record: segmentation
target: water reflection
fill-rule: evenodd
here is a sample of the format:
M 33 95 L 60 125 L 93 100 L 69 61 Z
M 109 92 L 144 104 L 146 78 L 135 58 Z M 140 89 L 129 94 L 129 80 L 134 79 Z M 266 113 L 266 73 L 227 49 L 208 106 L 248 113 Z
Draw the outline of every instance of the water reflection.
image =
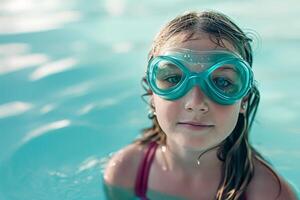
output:
M 41 115 L 42 114 L 45 114 L 50 112 L 54 110 L 57 106 L 58 105 L 52 104 L 47 104 L 43 106 L 42 106 L 40 110 Z
M 0 169 L 1 183 L 0 181 L 1 191 L 6 199 L 14 200 L 23 199 L 104 199 L 101 187 L 101 175 L 102 165 L 107 161 L 103 153 L 97 151 L 93 148 L 86 147 L 93 146 L 97 143 L 97 134 L 89 129 L 83 127 L 69 128 L 68 132 L 59 130 L 54 131 L 50 131 L 46 134 L 37 136 L 29 141 L 18 149 L 11 158 L 2 163 Z M 83 135 L 85 139 L 84 141 L 78 141 Z M 97 152 L 97 156 L 92 154 Z
M 76 59 L 74 58 L 65 58 L 60 60 L 45 64 L 38 68 L 30 75 L 30 79 L 31 81 L 35 81 L 41 79 L 50 75 L 66 71 L 71 69 L 74 68 L 77 63 Z
M 62 9 L 63 4 L 59 1 L 48 1 L 26 0 L 9 0 L 1 2 L 1 8 L 0 6 L 1 13 L 6 13 L 0 17 L 0 34 L 17 34 L 30 32 L 43 31 L 55 29 L 62 27 L 64 24 L 77 21 L 81 18 L 80 12 L 71 10 Z
M 30 53 L 30 47 L 28 44 L 20 43 L 12 43 L 8 44 L 0 45 L 0 76 L 6 74 L 18 71 L 27 68 L 31 67 L 35 67 L 48 61 L 49 60 L 47 56 L 43 54 L 37 53 Z
M 0 105 L 0 119 L 3 118 L 7 117 L 16 116 L 24 113 L 30 110 L 33 106 L 32 104 L 24 102 L 11 102 L 4 104 Z
M 116 105 L 121 103 L 122 102 L 126 102 L 126 99 L 129 97 L 133 96 L 135 94 L 131 91 L 127 91 L 109 98 L 101 99 L 101 101 L 93 103 L 89 103 L 89 104 L 83 106 L 77 113 L 79 115 L 83 115 L 87 114 L 93 110 L 106 109 L 110 107 L 112 107 Z
M 25 137 L 20 141 L 23 143 L 27 142 L 33 139 L 34 138 L 42 135 L 53 130 L 64 128 L 70 125 L 71 124 L 70 120 L 66 119 L 58 121 L 43 125 L 40 127 L 36 128 L 36 129 L 31 131 L 25 135 Z

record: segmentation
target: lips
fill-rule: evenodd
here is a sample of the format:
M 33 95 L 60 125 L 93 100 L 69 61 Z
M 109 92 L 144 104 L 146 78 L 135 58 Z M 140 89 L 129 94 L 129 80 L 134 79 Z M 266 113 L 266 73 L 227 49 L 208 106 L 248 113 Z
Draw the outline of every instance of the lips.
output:
M 184 128 L 193 130 L 197 131 L 204 130 L 214 127 L 214 125 L 209 123 L 198 122 L 192 121 L 185 121 L 183 122 L 179 122 L 178 125 Z
M 191 121 L 187 121 L 185 122 L 180 122 L 177 124 L 186 125 L 198 126 L 205 127 L 213 127 L 214 125 L 208 123 L 198 122 Z

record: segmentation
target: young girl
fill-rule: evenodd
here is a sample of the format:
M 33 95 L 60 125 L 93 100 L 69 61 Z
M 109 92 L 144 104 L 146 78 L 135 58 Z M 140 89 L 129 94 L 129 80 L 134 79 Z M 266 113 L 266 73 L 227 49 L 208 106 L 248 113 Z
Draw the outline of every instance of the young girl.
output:
M 255 84 L 255 78 L 252 71 L 252 59 L 251 39 L 235 24 L 226 16 L 217 12 L 210 11 L 201 13 L 191 12 L 177 17 L 168 23 L 159 33 L 156 37 L 150 52 L 146 75 L 142 80 L 148 96 L 151 112 L 148 117 L 152 120 L 152 126 L 144 130 L 142 137 L 113 156 L 109 162 L 104 174 L 105 190 L 108 199 L 158 199 L 235 200 L 241 199 L 256 200 L 295 200 L 296 197 L 291 188 L 270 166 L 249 142 L 249 133 L 259 102 L 259 92 Z

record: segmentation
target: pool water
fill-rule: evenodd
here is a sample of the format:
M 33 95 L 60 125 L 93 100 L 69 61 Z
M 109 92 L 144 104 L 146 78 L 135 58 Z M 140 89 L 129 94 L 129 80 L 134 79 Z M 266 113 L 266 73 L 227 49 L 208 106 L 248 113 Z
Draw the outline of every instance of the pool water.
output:
M 0 134 L 0 200 L 39 199 L 43 200 L 68 199 L 92 200 L 105 199 L 102 185 L 101 174 L 109 155 L 129 143 L 138 136 L 141 129 L 149 125 L 147 118 L 147 107 L 140 97 L 143 91 L 140 85 L 140 79 L 144 74 L 147 55 L 152 40 L 158 30 L 170 19 L 186 10 L 216 9 L 228 15 L 245 30 L 254 30 L 259 34 L 254 43 L 254 70 L 262 96 L 258 114 L 251 135 L 251 141 L 272 164 L 279 173 L 286 178 L 299 194 L 300 178 L 300 139 L 299 88 L 300 62 L 300 26 L 299 17 L 300 3 L 295 0 L 279 1 L 263 0 L 240 1 L 234 0 L 225 1 L 191 0 L 142 1 L 134 0 L 92 0 L 88 1 L 78 0 L 46 0 L 42 1 L 32 0 L 3 0 L 0 6 Z

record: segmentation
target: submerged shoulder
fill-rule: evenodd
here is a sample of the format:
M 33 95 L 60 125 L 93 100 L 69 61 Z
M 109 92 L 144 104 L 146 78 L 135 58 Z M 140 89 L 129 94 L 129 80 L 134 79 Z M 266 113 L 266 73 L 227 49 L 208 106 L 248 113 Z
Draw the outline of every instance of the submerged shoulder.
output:
M 297 200 L 295 193 L 292 189 L 290 185 L 278 174 L 275 174 L 278 176 L 278 180 L 276 177 L 272 172 L 265 164 L 258 160 L 255 160 L 254 166 L 255 170 L 255 173 L 249 185 L 247 190 L 247 194 L 248 200 Z
M 145 148 L 144 146 L 134 143 L 127 146 L 115 153 L 109 161 L 105 169 L 104 174 L 104 180 L 106 184 L 124 187 L 128 188 L 132 188 L 134 185 L 135 180 L 138 169 L 139 164 Z

